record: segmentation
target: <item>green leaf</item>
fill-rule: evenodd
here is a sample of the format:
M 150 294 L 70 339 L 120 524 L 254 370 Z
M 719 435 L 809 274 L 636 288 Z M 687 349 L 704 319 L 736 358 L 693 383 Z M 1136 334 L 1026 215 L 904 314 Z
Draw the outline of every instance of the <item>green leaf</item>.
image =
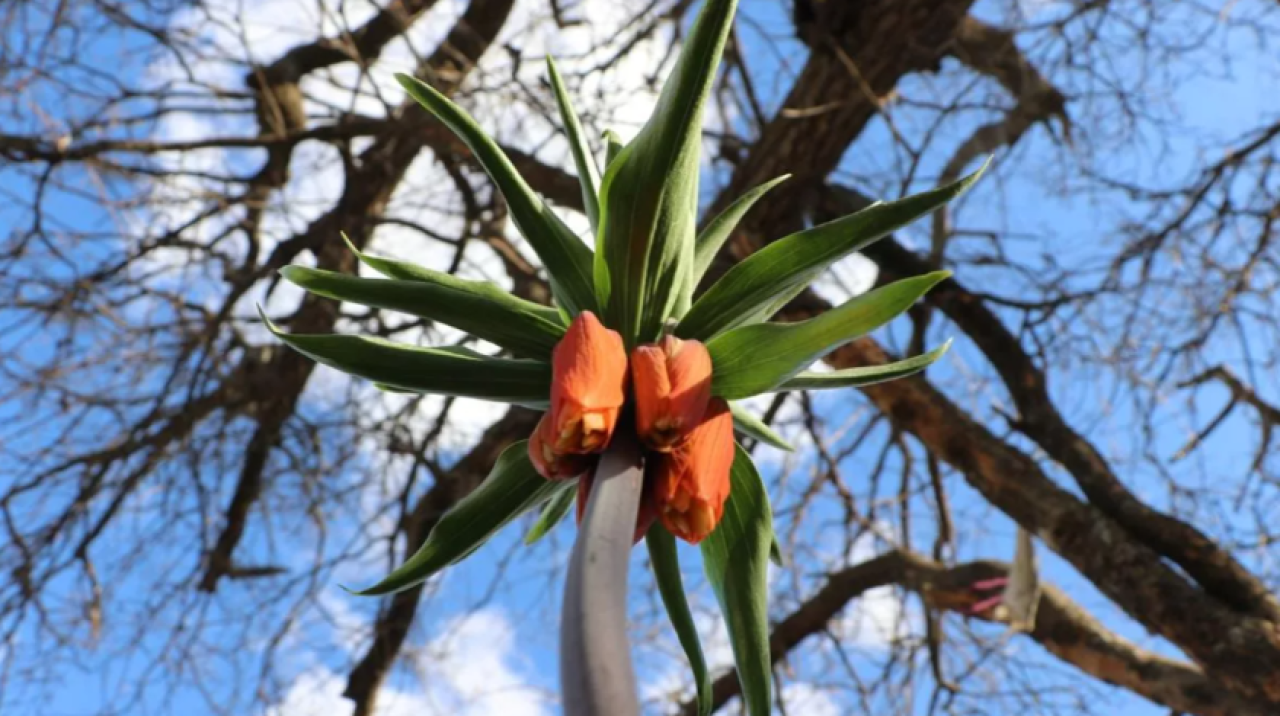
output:
M 703 716 L 710 714 L 713 706 L 712 684 L 691 611 L 687 602 L 679 565 L 675 539 L 660 523 L 655 521 L 646 534 L 646 541 L 657 585 L 669 618 L 679 641 L 689 661 L 696 683 L 698 715 Z
M 499 529 L 555 492 L 561 485 L 543 478 L 535 470 L 527 455 L 526 441 L 519 441 L 505 449 L 484 482 L 443 515 L 432 529 L 422 546 L 401 566 L 377 584 L 354 593 L 364 596 L 377 596 L 401 591 L 420 583 L 479 548 Z
M 297 335 L 284 333 L 263 314 L 262 319 L 271 332 L 292 348 L 322 364 L 400 391 L 435 393 L 526 405 L 544 403 L 550 394 L 551 366 L 543 362 L 492 358 L 462 348 L 424 348 L 395 343 L 381 338 L 349 335 Z
M 525 545 L 532 545 L 552 530 L 567 515 L 574 504 L 577 493 L 577 479 L 563 481 L 558 484 L 557 488 L 545 503 L 536 522 L 525 537 Z
M 589 146 L 585 139 L 580 121 L 573 107 L 560 75 L 553 59 L 548 55 L 547 60 L 548 72 L 575 163 L 582 192 L 585 212 L 594 231 L 598 227 L 599 209 L 598 196 L 600 176 Z
M 922 355 L 882 365 L 845 369 L 826 373 L 802 372 L 779 386 L 774 390 L 817 390 L 864 386 L 893 380 L 915 374 L 925 369 L 946 353 L 952 343 L 949 339 L 942 346 Z
M 420 280 L 371 279 L 297 266 L 288 266 L 279 271 L 284 278 L 312 293 L 341 301 L 403 312 L 446 324 L 523 356 L 547 360 L 566 330 L 557 312 L 549 317 L 542 306 L 510 295 L 491 283 L 462 280 L 448 274 L 424 269 Z
M 767 614 L 767 573 L 773 535 L 768 497 L 760 477 L 749 455 L 738 445 L 731 472 L 730 493 L 721 522 L 701 546 L 706 574 L 719 602 L 727 627 L 747 711 L 752 716 L 769 716 L 771 708 L 771 660 Z
M 697 237 L 695 243 L 694 280 L 695 285 L 702 277 L 723 245 L 743 218 L 756 202 L 774 187 L 789 178 L 790 174 L 779 177 L 756 187 L 740 197 L 707 224 L 703 231 Z
M 707 344 L 714 367 L 712 393 L 727 399 L 738 399 L 773 390 L 837 347 L 884 324 L 907 309 L 933 286 L 950 275 L 946 270 L 901 280 L 857 297 L 812 319 L 790 324 L 764 323 L 739 327 L 715 338 Z
M 787 441 L 774 431 L 771 427 L 740 404 L 731 401 L 730 409 L 736 429 L 741 433 L 773 447 L 790 452 L 795 450 Z
M 770 561 L 779 567 L 786 567 L 786 562 L 780 544 L 775 533 L 771 535 L 769 555 Z
M 656 339 L 667 318 L 687 311 L 692 298 L 702 114 L 733 19 L 737 0 L 707 0 L 692 28 L 671 76 L 665 84 L 654 112 L 637 137 L 608 166 L 601 190 L 601 210 L 595 270 L 597 298 L 607 317 L 604 322 L 620 332 L 629 345 Z
M 832 263 L 869 244 L 898 228 L 936 209 L 963 193 L 976 182 L 986 168 L 985 164 L 973 174 L 944 187 L 889 203 L 878 203 L 852 215 L 796 233 L 765 246 L 732 268 L 701 296 L 681 321 L 676 331 L 679 337 L 706 341 L 743 322 L 763 308 L 775 303 L 778 296 L 808 283 Z
M 591 251 L 555 214 L 528 185 L 502 150 L 465 111 L 427 84 L 405 74 L 397 74 L 396 79 L 415 100 L 444 123 L 467 144 L 505 198 L 511 215 L 519 230 L 541 259 L 549 274 L 553 292 L 558 302 L 575 315 L 581 311 L 595 309 Z
M 473 291 L 486 296 L 492 296 L 499 300 L 505 297 L 515 298 L 519 303 L 520 310 L 536 316 L 538 320 L 555 323 L 566 327 L 568 323 L 560 309 L 531 302 L 511 295 L 493 282 L 465 280 L 415 264 L 377 256 L 361 252 L 343 232 L 341 237 L 358 260 L 386 277 L 400 280 L 457 285 L 463 290 Z
M 606 130 L 603 134 L 606 144 L 606 168 L 613 163 L 617 156 L 621 153 L 625 146 L 620 137 L 616 133 L 611 130 Z

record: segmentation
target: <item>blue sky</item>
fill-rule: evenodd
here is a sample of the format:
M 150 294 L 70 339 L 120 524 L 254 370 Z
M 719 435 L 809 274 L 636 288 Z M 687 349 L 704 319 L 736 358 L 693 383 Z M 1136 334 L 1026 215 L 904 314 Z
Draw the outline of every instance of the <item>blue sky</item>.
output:
M 1097 266 L 1114 252 L 1123 219 L 1139 216 L 1142 208 L 1116 192 L 1084 193 L 1060 167 L 1087 167 L 1101 174 L 1154 186 L 1181 182 L 1227 141 L 1280 112 L 1280 62 L 1243 32 L 1219 32 L 1204 49 L 1157 67 L 1143 67 L 1134 53 L 1114 52 L 1107 73 L 1118 81 L 1150 71 L 1154 88 L 1167 93 L 1156 102 L 1178 131 L 1154 135 L 1148 128 L 1115 138 L 1082 124 L 1098 151 L 1080 159 L 1036 128 L 1012 154 L 999 154 L 994 172 L 964 201 L 956 222 L 963 227 L 1001 229 L 1027 239 L 1008 244 L 1016 260 L 1041 263 L 1047 253 L 1063 265 L 1084 268 L 1074 280 L 1087 286 L 1098 279 Z M 531 550 L 519 546 L 522 528 L 510 527 L 464 564 L 438 579 L 422 608 L 413 646 L 426 656 L 394 675 L 388 714 L 399 709 L 451 713 L 471 688 L 495 685 L 539 714 L 536 695 L 554 694 L 559 568 L 567 555 L 575 528 L 568 521 Z M 198 555 L 177 544 L 154 549 L 115 586 L 140 611 L 157 604 L 157 627 L 171 627 L 178 619 L 207 624 L 206 646 L 219 655 L 194 662 L 168 661 L 170 675 L 197 668 L 214 684 L 252 678 L 256 657 L 226 648 L 245 634 L 254 635 L 263 650 L 284 613 L 260 606 L 279 585 L 248 582 L 223 585 L 221 599 L 206 605 L 192 595 L 156 593 L 154 575 L 192 571 Z M 1161 478 L 1134 452 L 1141 436 L 1141 406 L 1116 398 L 1121 377 L 1100 361 L 1062 361 L 1051 370 L 1051 388 L 1071 423 L 1112 455 L 1130 487 L 1159 507 L 1170 506 Z M 148 682 L 145 665 L 117 651 L 84 649 L 61 682 L 50 686 L 47 713 L 214 713 L 214 705 L 242 711 L 252 694 L 146 691 L 139 702 L 128 701 L 115 685 Z M 324 693 L 339 675 L 377 603 L 341 593 L 336 584 L 363 579 L 383 568 L 370 558 L 357 567 L 326 570 L 320 610 L 308 614 L 279 646 L 285 676 L 296 674 L 306 690 Z M 947 484 L 963 533 L 958 558 L 1009 558 L 1012 549 L 1013 524 L 976 497 L 958 475 L 948 475 Z M 840 174 L 865 190 L 885 196 L 904 157 L 893 147 L 885 121 L 877 119 L 846 156 Z M 1235 476 L 1252 453 L 1254 434 L 1245 411 L 1238 411 L 1195 457 L 1172 468 L 1192 483 L 1211 469 Z M 1118 632 L 1149 648 L 1177 653 L 1128 619 L 1065 564 L 1041 548 L 1043 573 Z M 763 98 L 772 108 L 779 100 L 778 64 L 759 35 L 762 28 L 787 27 L 780 4 L 746 1 L 740 28 Z M 892 600 L 872 595 L 851 607 L 850 640 L 859 674 L 878 670 L 884 649 L 876 620 L 919 617 L 912 611 L 897 613 Z M 929 376 L 942 387 L 968 385 L 985 370 L 982 357 L 955 328 L 939 321 L 931 331 L 931 346 L 956 336 L 954 350 Z M 243 553 L 275 559 L 310 559 L 317 538 L 302 521 L 283 525 L 275 542 L 251 536 Z M 841 514 L 830 499 L 794 532 L 802 546 L 828 555 L 840 550 Z M 56 190 L 47 200 L 48 213 L 75 228 L 106 227 L 114 220 L 87 198 Z M 642 683 L 667 685 L 680 677 L 681 659 L 670 633 L 659 632 L 661 649 L 638 652 Z M 939 148 L 925 154 L 914 190 L 929 187 L 950 146 L 989 115 L 977 110 L 945 126 Z M 1085 122 L 1107 117 L 1115 103 L 1089 79 L 1066 71 L 1056 78 L 1076 97 Z M 94 48 L 120 79 L 142 79 L 153 58 L 127 53 L 127 40 L 106 38 Z M 1004 647 L 1025 661 L 1030 683 L 1061 683 L 1064 668 L 1028 640 L 1014 640 Z M 1188 437 L 1181 397 L 1162 405 L 1155 451 L 1172 455 Z M 809 713 L 877 711 L 886 704 L 861 703 L 842 690 L 816 697 L 793 685 L 789 696 L 809 701 Z M 834 427 L 866 419 L 862 398 L 834 393 L 817 401 L 822 415 Z M 1010 271 L 974 268 L 957 276 L 964 283 L 1009 296 L 1026 289 Z M 953 394 L 961 405 L 986 418 L 1010 403 L 998 383 Z M 1094 686 L 1087 694 L 1058 694 L 1054 699 L 1103 698 L 1114 713 L 1164 713 L 1123 692 Z M 1041 339 L 1073 341 L 1109 319 L 1104 301 L 1075 325 L 1048 325 Z M 796 680 L 823 684 L 824 647 L 814 639 L 796 655 Z M 642 549 L 633 556 L 633 604 L 638 614 L 651 616 L 657 602 L 647 587 Z M 814 588 L 825 564 L 806 563 L 794 557 L 792 571 L 776 575 L 780 585 Z M 697 551 L 685 548 L 680 555 L 695 603 L 710 606 L 712 597 L 700 578 Z M 23 340 L 33 361 L 50 351 L 50 334 L 30 325 L 0 340 Z M 929 118 L 904 106 L 893 108 L 894 125 L 915 137 Z M 116 644 L 141 644 L 146 652 L 162 651 L 168 628 L 157 628 Z M 1206 351 L 1217 362 L 1239 361 L 1240 345 L 1226 336 Z M 1 191 L 20 196 L 30 193 L 30 180 L 7 169 L 0 174 Z M 333 477 L 335 494 L 355 494 L 368 476 L 357 470 Z M 340 518 L 322 549 L 334 556 L 353 545 Z M 936 78 L 911 78 L 899 90 L 907 97 L 929 97 Z M 857 476 L 876 455 L 859 449 L 841 464 L 847 476 Z M 932 541 L 930 514 L 912 513 L 917 545 Z M 445 649 L 473 657 L 486 672 L 480 676 L 443 656 Z M 782 512 L 797 502 L 796 481 L 772 495 Z M 779 477 L 782 455 L 760 448 L 767 477 Z M 1205 420 L 1225 396 L 1205 389 L 1198 399 Z M 64 110 L 61 97 L 41 93 L 31 98 L 56 116 Z M 889 345 L 905 346 L 905 322 L 899 322 L 881 336 Z M 58 440 L 60 426 L 50 425 L 25 433 L 37 440 Z M 35 125 L 4 117 L 3 132 L 31 132 Z M 885 547 L 867 538 L 854 551 L 862 559 Z M 1234 56 L 1230 69 L 1208 61 L 1224 47 Z M 1274 375 L 1257 385 L 1263 395 L 1280 396 Z M 313 713 L 299 701 L 289 701 L 281 716 Z M 917 225 L 900 236 L 918 245 L 926 230 Z M 783 42 L 787 62 L 796 62 L 802 47 Z M 1015 702 L 1001 700 L 989 713 L 1013 713 Z M 715 662 L 726 655 L 714 637 L 707 644 Z M 300 698 L 286 677 L 278 686 L 286 698 Z M 488 701 L 476 713 L 508 707 L 513 701 Z M 0 210 L 0 225 L 12 226 L 16 209 Z M 886 479 L 878 495 L 888 498 L 896 489 L 896 480 Z M 0 308 L 0 325 L 10 327 L 17 316 Z M 966 255 L 982 249 L 974 242 L 956 245 Z M 303 584 L 284 588 L 286 597 L 297 599 Z M 66 167 L 62 176 L 74 185 L 79 170 Z M 1178 18 L 1171 17 L 1161 31 L 1175 34 Z M 978 632 L 996 638 L 1001 628 L 989 625 Z M 1059 484 L 1073 490 L 1069 477 L 1055 472 Z M 787 465 L 802 475 L 805 457 Z M 1148 346 L 1170 337 L 1142 335 Z M 131 529 L 144 532 L 152 526 L 140 519 Z M 647 629 L 660 620 L 640 618 L 636 623 Z M 1160 270 L 1175 276 L 1182 268 L 1169 264 Z M 1026 3 L 1048 14 L 1052 4 Z M 978 11 L 994 18 L 992 2 Z M 307 409 L 322 415 L 322 400 Z M 1108 350 L 1104 333 L 1096 353 Z M 923 713 L 927 697 L 914 704 Z M 39 271 L 65 270 L 44 264 Z

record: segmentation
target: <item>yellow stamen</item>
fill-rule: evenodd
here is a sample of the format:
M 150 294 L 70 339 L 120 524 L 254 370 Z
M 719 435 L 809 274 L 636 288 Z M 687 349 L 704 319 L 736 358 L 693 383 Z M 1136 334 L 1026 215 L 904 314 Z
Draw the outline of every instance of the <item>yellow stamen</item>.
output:
M 693 507 L 693 509 L 686 513 L 690 524 L 692 528 L 692 534 L 699 538 L 709 534 L 714 524 L 714 515 L 709 505 L 703 503 L 699 503 Z

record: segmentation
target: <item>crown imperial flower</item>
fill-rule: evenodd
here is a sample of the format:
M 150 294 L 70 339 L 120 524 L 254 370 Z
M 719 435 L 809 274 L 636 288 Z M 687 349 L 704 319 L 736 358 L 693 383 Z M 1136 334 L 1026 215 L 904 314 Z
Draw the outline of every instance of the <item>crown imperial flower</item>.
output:
M 541 435 L 558 453 L 582 454 L 600 452 L 608 445 L 624 401 L 627 376 L 627 359 L 622 338 L 617 332 L 604 327 L 592 311 L 584 311 L 577 316 L 553 352 L 551 402 L 549 429 Z
M 593 456 L 562 452 L 556 449 L 553 438 L 554 434 L 549 412 L 544 414 L 529 439 L 527 445 L 529 457 L 538 473 L 549 480 L 564 480 L 579 476 L 586 472 L 592 467 Z
M 631 371 L 635 395 L 637 434 L 645 445 L 654 450 L 668 452 L 701 420 L 711 396 L 712 362 L 709 352 L 701 342 L 665 336 L 659 343 L 639 346 L 632 352 Z
M 699 543 L 712 532 L 722 517 L 725 502 L 729 495 L 730 471 L 734 457 L 733 422 L 727 403 L 721 398 L 711 400 L 701 421 L 671 452 L 652 454 L 650 467 L 662 523 L 673 534 L 693 544 Z

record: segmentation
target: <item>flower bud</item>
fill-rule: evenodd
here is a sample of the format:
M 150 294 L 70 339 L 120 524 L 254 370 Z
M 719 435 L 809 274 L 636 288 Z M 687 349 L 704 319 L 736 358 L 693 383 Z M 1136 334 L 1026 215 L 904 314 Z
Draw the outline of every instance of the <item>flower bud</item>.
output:
M 727 404 L 723 399 L 713 398 L 702 419 L 685 438 L 668 453 L 653 453 L 649 459 L 661 522 L 672 534 L 696 545 L 712 532 L 720 520 L 730 488 L 730 471 L 734 458 L 733 421 Z
M 627 374 L 627 358 L 622 338 L 618 333 L 603 326 L 592 312 L 585 311 L 578 315 L 554 350 L 552 360 L 553 376 L 550 417 L 551 428 L 542 436 L 559 453 L 585 454 L 602 451 L 609 443 L 624 399 Z
M 631 368 L 635 398 L 637 435 L 650 449 L 669 452 L 699 421 L 705 412 L 710 396 L 712 369 L 710 354 L 702 342 L 666 336 L 658 344 L 638 346 L 632 353 Z
M 592 456 L 560 452 L 555 449 L 554 444 L 546 439 L 547 435 L 553 434 L 550 413 L 544 413 L 537 426 L 530 437 L 527 446 L 530 459 L 538 473 L 549 480 L 565 480 L 587 472 L 590 468 L 593 461 Z

